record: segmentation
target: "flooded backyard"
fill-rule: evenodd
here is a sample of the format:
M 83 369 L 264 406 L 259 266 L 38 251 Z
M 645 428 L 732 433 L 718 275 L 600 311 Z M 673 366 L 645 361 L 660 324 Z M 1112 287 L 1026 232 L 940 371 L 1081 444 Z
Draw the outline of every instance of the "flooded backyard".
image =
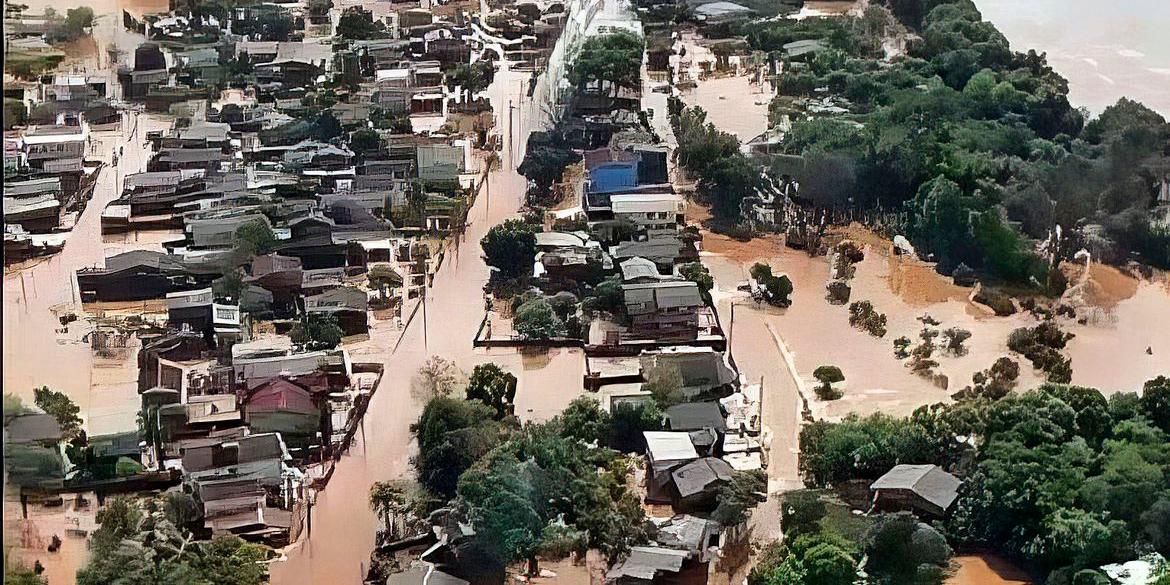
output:
M 680 97 L 687 106 L 700 106 L 706 111 L 708 121 L 713 123 L 722 130 L 736 135 L 741 142 L 746 142 L 764 132 L 768 126 L 767 118 L 768 106 L 773 95 L 770 86 L 751 83 L 752 78 L 748 76 L 727 76 L 707 79 L 699 83 L 695 89 L 682 93 Z

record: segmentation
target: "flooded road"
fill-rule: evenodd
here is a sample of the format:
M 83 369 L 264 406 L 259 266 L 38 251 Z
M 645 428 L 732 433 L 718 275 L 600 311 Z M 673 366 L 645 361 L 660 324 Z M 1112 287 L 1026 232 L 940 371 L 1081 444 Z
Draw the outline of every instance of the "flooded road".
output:
M 542 108 L 515 93 L 528 74 L 500 69 L 487 93 L 498 112 L 506 116 L 508 99 L 512 99 L 522 120 L 515 138 L 516 159 L 510 161 L 507 120 L 496 126 L 503 129 L 502 169 L 491 174 L 489 198 L 481 192 L 469 214 L 470 225 L 457 250 L 451 248 L 427 295 L 425 338 L 423 314 L 420 310 L 401 333 L 387 321 L 375 323 L 368 342 L 348 347 L 355 361 L 376 361 L 386 364 L 386 373 L 367 413 L 362 428 L 348 454 L 341 459 L 326 489 L 319 494 L 312 512 L 312 534 L 290 549 L 287 562 L 272 564 L 272 583 L 359 583 L 374 543 L 376 520 L 366 500 L 372 482 L 411 477 L 409 458 L 415 449 L 409 429 L 424 405 L 410 390 L 412 376 L 431 354 L 442 356 L 469 372 L 477 363 L 494 362 L 519 377 L 515 410 L 522 420 L 543 420 L 556 414 L 582 392 L 583 356 L 579 350 L 556 349 L 536 355 L 525 355 L 510 349 L 476 350 L 471 342 L 483 316 L 483 285 L 489 277 L 478 243 L 491 226 L 517 215 L 527 183 L 513 169 L 522 159 L 527 133 L 542 127 L 547 118 Z M 404 336 L 396 352 L 394 348 L 400 335 Z
M 1008 0 L 974 0 L 985 19 L 994 23 L 1009 40 L 1013 50 L 1047 52 L 1049 64 L 1070 82 L 1070 100 L 1074 106 L 1085 106 L 1096 115 L 1123 96 L 1139 101 L 1165 116 L 1170 116 L 1170 43 L 1166 39 L 1166 28 L 1170 20 L 1170 3 L 1163 0 L 1129 0 L 1125 2 L 1104 3 L 1094 0 L 1034 0 L 1027 2 Z
M 169 127 L 170 121 L 153 115 L 130 113 L 119 130 L 92 133 L 95 151 L 86 158 L 104 161 L 92 199 L 70 235 L 62 251 L 54 256 L 34 260 L 24 269 L 5 273 L 3 334 L 4 346 L 4 389 L 31 403 L 33 388 L 46 385 L 66 393 L 80 406 L 88 434 L 94 435 L 135 429 L 138 404 L 134 355 L 123 364 L 95 363 L 88 345 L 81 340 L 89 326 L 83 319 L 69 325 L 68 332 L 56 333 L 62 327 L 52 309 L 80 312 L 80 301 L 74 272 L 79 268 L 103 265 L 106 256 L 133 249 L 161 249 L 161 242 L 175 235 L 163 233 L 118 236 L 107 242 L 100 233 L 100 214 L 108 202 L 117 198 L 121 190 L 120 181 L 126 174 L 144 171 L 151 152 L 141 146 L 146 132 Z M 117 168 L 110 166 L 113 150 L 138 142 L 135 148 L 126 148 Z

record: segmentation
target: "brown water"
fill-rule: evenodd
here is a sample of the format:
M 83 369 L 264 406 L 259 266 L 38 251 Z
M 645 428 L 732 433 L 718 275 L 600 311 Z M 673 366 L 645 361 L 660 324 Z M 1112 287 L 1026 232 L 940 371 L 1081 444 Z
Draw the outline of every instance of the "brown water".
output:
M 858 264 L 851 300 L 869 300 L 888 317 L 888 334 L 880 339 L 849 326 L 847 307 L 829 305 L 824 299 L 824 284 L 828 276 L 827 258 L 809 258 L 805 253 L 781 247 L 778 240 L 742 245 L 707 235 L 704 245 L 721 253 L 705 258 L 721 289 L 733 289 L 728 283 L 745 278 L 747 268 L 758 258 L 771 263 L 774 270 L 788 273 L 795 284 L 794 305 L 788 309 L 737 307 L 735 335 L 741 334 L 745 320 L 764 320 L 792 352 L 799 376 L 808 388 L 814 383 L 811 373 L 818 365 L 838 365 L 846 375 L 844 399 L 827 403 L 814 401 L 813 412 L 833 418 L 855 411 L 906 414 L 920 405 L 942 400 L 969 382 L 972 373 L 987 367 L 998 357 L 1009 354 L 1005 339 L 1014 328 L 1035 324 L 1035 318 L 1022 313 L 1009 317 L 996 317 L 966 300 L 970 290 L 954 287 L 923 264 L 889 257 L 867 245 L 865 260 Z M 1133 283 L 1133 295 L 1100 312 L 1108 316 L 1094 326 L 1067 322 L 1062 325 L 1076 335 L 1066 350 L 1073 360 L 1073 383 L 1096 387 L 1106 393 L 1139 389 L 1142 382 L 1170 370 L 1165 357 L 1170 350 L 1170 294 L 1163 275 L 1153 282 Z M 903 334 L 914 339 L 923 325 L 915 319 L 926 312 L 941 323 L 940 329 L 956 326 L 974 333 L 966 345 L 970 351 L 962 357 L 940 356 L 937 370 L 950 378 L 950 389 L 944 391 L 906 369 L 892 354 L 892 340 Z M 1020 386 L 1027 389 L 1041 380 L 1020 356 L 1013 356 L 1023 362 Z M 767 344 L 747 344 L 747 351 L 774 352 Z M 736 358 L 743 363 L 750 359 L 735 342 Z M 750 380 L 754 375 L 749 366 L 744 369 Z M 1145 354 L 1149 346 L 1154 355 Z
M 722 130 L 736 135 L 741 142 L 746 142 L 764 132 L 767 128 L 768 105 L 772 96 L 770 87 L 751 83 L 750 76 L 730 76 L 709 79 L 699 83 L 697 87 L 681 95 L 682 100 L 689 106 L 701 106 L 707 113 L 707 120 Z
M 33 388 L 46 385 L 67 393 L 78 404 L 90 435 L 134 429 L 138 403 L 135 383 L 136 373 L 132 354 L 124 363 L 94 363 L 88 344 L 81 340 L 90 327 L 83 319 L 70 324 L 66 332 L 56 332 L 61 326 L 53 310 L 81 314 L 74 272 L 79 268 L 104 265 L 104 257 L 132 249 L 161 249 L 161 241 L 174 238 L 174 233 L 143 234 L 139 237 L 120 236 L 106 243 L 100 232 L 100 215 L 106 204 L 118 196 L 120 179 L 127 173 L 143 171 L 150 153 L 141 148 L 128 148 L 117 167 L 106 166 L 100 173 L 93 197 L 69 237 L 62 251 L 54 256 L 33 261 L 30 266 L 5 274 L 3 334 L 4 344 L 4 389 L 31 402 Z M 146 114 L 138 116 L 136 131 L 133 118 L 119 130 L 92 134 L 97 149 L 90 157 L 110 163 L 113 149 L 142 140 L 147 131 L 168 127 L 169 121 Z
M 957 567 L 954 574 L 946 580 L 946 585 L 1030 585 L 1031 581 L 1024 572 L 1004 559 L 993 555 L 964 555 L 953 558 L 953 564 Z

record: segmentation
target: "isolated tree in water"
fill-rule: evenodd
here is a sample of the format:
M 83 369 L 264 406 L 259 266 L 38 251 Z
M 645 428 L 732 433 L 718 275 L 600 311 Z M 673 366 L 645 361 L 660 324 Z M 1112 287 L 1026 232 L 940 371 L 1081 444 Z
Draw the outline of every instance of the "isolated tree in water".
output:
M 823 365 L 814 370 L 813 376 L 823 384 L 815 388 L 816 395 L 824 400 L 834 400 L 838 399 L 843 395 L 840 391 L 832 387 L 833 383 L 844 381 L 845 377 L 839 367 L 830 365 Z

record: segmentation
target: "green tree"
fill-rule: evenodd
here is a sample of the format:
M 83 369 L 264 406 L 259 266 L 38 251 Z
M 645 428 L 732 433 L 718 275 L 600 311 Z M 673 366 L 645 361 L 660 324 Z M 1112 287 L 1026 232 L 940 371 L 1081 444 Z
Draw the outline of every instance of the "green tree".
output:
M 882 583 L 896 584 L 939 583 L 949 562 L 952 552 L 943 535 L 929 525 L 920 522 L 910 512 L 882 515 L 865 535 L 863 544 L 868 560 L 866 570 Z
M 344 134 L 344 130 L 340 123 L 333 114 L 332 111 L 327 109 L 321 112 L 316 119 L 311 130 L 311 136 L 315 139 L 322 142 L 328 142 Z
M 27 106 L 19 99 L 5 97 L 3 101 L 3 126 L 4 130 L 9 130 L 16 126 L 24 126 L 27 122 Z
M 821 542 L 811 547 L 804 553 L 802 561 L 805 572 L 804 585 L 851 585 L 857 578 L 857 563 L 847 550 L 836 544 L 828 542 Z
M 455 495 L 459 476 L 476 461 L 502 441 L 502 428 L 494 419 L 495 411 L 478 401 L 466 401 L 443 397 L 437 397 L 428 402 L 418 420 L 411 428 L 418 442 L 418 453 L 412 460 L 420 484 L 434 495 L 447 499 Z
M 1144 383 L 1140 401 L 1142 410 L 1149 419 L 1166 433 L 1170 433 L 1170 377 L 1160 376 Z
M 304 315 L 302 319 L 295 324 L 289 334 L 294 344 L 308 351 L 315 351 L 332 349 L 338 346 L 344 336 L 344 332 L 339 325 L 335 315 L 328 313 L 311 312 Z
M 80 435 L 82 420 L 79 415 L 81 409 L 64 393 L 52 390 L 45 386 L 34 390 L 34 401 L 37 407 L 54 417 L 60 426 L 64 436 L 70 439 Z
M 349 146 L 356 155 L 363 156 L 367 156 L 377 154 L 383 147 L 383 142 L 380 136 L 376 131 L 369 129 L 362 129 L 354 132 L 350 135 L 349 142 Z
M 706 266 L 699 262 L 693 262 L 680 265 L 678 268 L 679 274 L 685 279 L 696 283 L 705 302 L 710 303 L 711 299 L 710 291 L 714 288 L 714 280 Z
M 513 329 L 526 340 L 547 340 L 553 337 L 562 337 L 566 335 L 566 328 L 564 323 L 555 313 L 549 302 L 543 299 L 533 299 L 520 306 L 513 318 Z
M 5 426 L 14 418 L 30 412 L 28 408 L 23 403 L 19 396 L 11 393 L 5 393 L 3 397 L 3 413 Z
M 672 364 L 657 364 L 643 371 L 644 380 L 642 390 L 650 392 L 656 403 L 664 407 L 668 407 L 683 402 L 686 398 L 683 393 L 685 381 L 679 368 Z
M 747 197 L 755 195 L 761 183 L 761 171 L 757 164 L 736 151 L 735 155 L 719 159 L 713 162 L 704 174 L 700 177 L 699 188 L 707 201 L 711 202 L 713 212 L 719 217 L 725 219 L 737 219 L 740 215 L 742 201 Z
M 488 265 L 498 269 L 504 278 L 512 279 L 530 274 L 535 260 L 537 227 L 518 219 L 511 219 L 492 227 L 480 242 Z
M 767 499 L 767 474 L 761 470 L 735 471 L 729 482 L 720 487 L 717 498 L 718 504 L 712 514 L 712 519 L 724 526 L 733 526 L 741 524 L 746 521 L 751 510 Z
M 348 40 L 366 40 L 382 38 L 386 37 L 385 25 L 380 21 L 375 21 L 371 12 L 364 10 L 359 6 L 355 6 L 344 9 L 340 17 L 335 32 L 340 38 Z
M 235 231 L 235 244 L 240 253 L 248 258 L 269 253 L 274 249 L 277 243 L 276 237 L 268 223 L 260 219 L 256 219 L 240 225 Z
M 517 378 L 494 363 L 485 363 L 475 367 L 470 377 L 467 388 L 467 399 L 481 402 L 494 410 L 496 420 L 501 419 L 511 414 L 517 386 Z
M 640 84 L 640 77 L 643 49 L 643 40 L 638 36 L 625 30 L 613 33 L 594 36 L 587 39 L 580 49 L 576 59 L 571 65 L 569 75 L 570 82 L 580 90 L 595 82 L 602 87 L 608 86 L 611 93 L 616 95 L 618 89 L 637 89 Z
M 815 389 L 817 396 L 824 400 L 835 400 L 841 397 L 842 393 L 838 390 L 832 387 L 832 383 L 842 382 L 845 378 L 839 367 L 828 365 L 822 365 L 815 369 L 813 375 L 822 384 Z
M 765 291 L 770 302 L 782 306 L 791 306 L 790 296 L 793 291 L 793 284 L 787 275 L 775 276 L 772 272 L 771 265 L 764 263 L 755 263 L 750 269 L 749 274 Z
M 560 416 L 564 426 L 562 433 L 566 437 L 578 439 L 587 443 L 603 442 L 607 435 L 611 424 L 610 414 L 601 409 L 599 402 L 595 399 L 588 397 L 580 397 L 572 401 L 565 409 Z
M 634 404 L 626 402 L 620 402 L 614 405 L 610 414 L 610 425 L 606 437 L 605 444 L 616 451 L 623 453 L 635 452 L 640 453 L 645 452 L 646 446 L 644 432 L 649 431 L 661 431 L 664 427 L 664 414 L 654 399 Z

